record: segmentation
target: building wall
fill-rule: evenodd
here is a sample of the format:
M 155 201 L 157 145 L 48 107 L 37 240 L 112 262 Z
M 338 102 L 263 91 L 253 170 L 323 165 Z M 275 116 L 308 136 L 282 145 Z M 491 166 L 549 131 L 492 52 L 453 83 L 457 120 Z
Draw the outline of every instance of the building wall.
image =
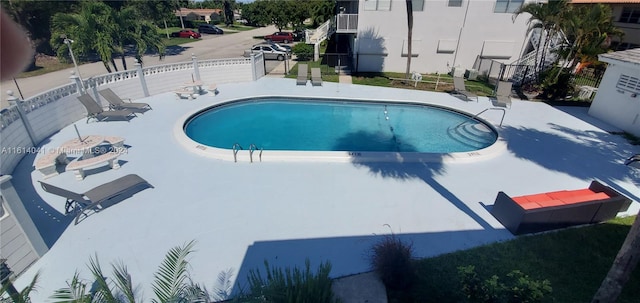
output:
M 640 12 L 640 4 L 627 3 L 623 4 L 611 4 L 612 13 L 614 22 L 613 25 L 622 30 L 625 34 L 621 41 L 615 37 L 616 42 L 628 43 L 621 48 L 623 49 L 631 48 L 640 46 L 640 23 L 633 23 L 627 22 L 630 20 L 621 20 L 622 15 L 625 8 L 629 8 L 634 10 L 636 12 Z
M 623 65 L 610 63 L 607 68 L 600 85 L 597 93 L 590 107 L 589 112 L 590 115 L 602 120 L 622 129 L 627 132 L 640 137 L 640 94 L 634 93 L 616 88 L 616 86 L 621 75 L 628 75 L 640 79 L 640 68 Z
M 424 1 L 424 11 L 414 11 L 413 40 L 412 51 L 414 55 L 411 64 L 411 69 L 422 73 L 449 72 L 452 67 L 472 68 L 478 55 L 508 63 L 515 61 L 520 57 L 527 32 L 529 14 L 524 14 L 513 20 L 513 13 L 494 13 L 495 1 L 478 1 L 462 0 L 462 7 L 448 7 L 448 0 L 436 0 L 432 1 Z M 360 0 L 359 5 L 358 33 L 356 38 L 355 59 L 357 63 L 358 71 L 383 71 L 404 72 L 406 68 L 406 40 L 407 36 L 406 9 L 404 1 L 391 1 L 389 11 L 373 11 L 365 8 L 366 3 L 374 0 Z
M 16 275 L 20 274 L 41 257 L 48 249 L 30 217 L 29 216 L 11 183 L 11 176 L 0 176 L 0 258 L 7 258 L 7 264 Z

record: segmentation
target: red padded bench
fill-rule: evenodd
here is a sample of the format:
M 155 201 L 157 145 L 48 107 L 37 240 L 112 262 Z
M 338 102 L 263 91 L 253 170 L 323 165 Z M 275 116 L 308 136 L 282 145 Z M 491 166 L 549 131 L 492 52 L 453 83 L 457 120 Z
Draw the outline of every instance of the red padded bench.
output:
M 503 192 L 499 192 L 491 212 L 505 227 L 515 235 L 556 229 L 576 225 L 596 223 L 612 219 L 621 211 L 626 211 L 631 204 L 631 200 L 609 187 L 594 180 L 587 189 L 557 191 L 514 197 L 510 197 Z

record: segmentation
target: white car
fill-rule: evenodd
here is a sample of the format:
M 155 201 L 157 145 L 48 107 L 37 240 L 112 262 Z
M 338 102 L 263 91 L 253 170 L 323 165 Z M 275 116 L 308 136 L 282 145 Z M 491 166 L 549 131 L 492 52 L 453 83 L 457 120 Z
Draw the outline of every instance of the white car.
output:
M 276 45 L 264 43 L 266 44 L 262 44 L 254 45 L 251 49 L 244 52 L 244 56 L 248 58 L 251 54 L 263 52 L 265 59 L 270 60 L 277 60 L 282 61 L 286 59 L 284 58 L 290 57 L 290 53 L 286 51 L 287 50 Z

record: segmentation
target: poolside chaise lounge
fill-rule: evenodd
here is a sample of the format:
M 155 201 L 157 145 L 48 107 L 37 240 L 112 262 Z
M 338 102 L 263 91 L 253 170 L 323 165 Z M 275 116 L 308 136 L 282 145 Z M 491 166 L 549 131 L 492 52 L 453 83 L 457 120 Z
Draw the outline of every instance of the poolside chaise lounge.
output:
M 78 224 L 82 216 L 87 217 L 89 211 L 93 211 L 97 212 L 102 209 L 102 203 L 127 193 L 131 195 L 135 193 L 132 190 L 142 186 L 153 188 L 153 186 L 136 174 L 130 174 L 117 179 L 96 187 L 84 193 L 80 194 L 39 181 L 42 187 L 46 192 L 66 198 L 65 210 L 65 214 L 76 213 L 75 224 Z
M 585 189 L 556 191 L 515 197 L 511 197 L 503 192 L 499 192 L 490 213 L 514 235 L 552 230 L 577 225 L 596 223 L 612 219 L 621 211 L 626 211 L 631 204 L 631 200 L 613 189 L 596 181 L 592 181 L 589 187 Z
M 296 83 L 298 85 L 306 85 L 306 84 L 308 80 L 308 65 L 306 64 L 298 64 L 298 71 Z
M 126 102 L 114 92 L 109 88 L 101 90 L 97 92 L 110 103 L 110 108 L 116 110 L 128 109 L 132 111 L 137 112 L 143 113 L 148 110 L 152 109 L 150 105 L 146 103 L 138 103 L 132 102 L 130 98 L 125 98 L 130 101 Z
M 466 85 L 465 87 L 464 79 L 460 77 L 454 77 L 453 80 L 454 85 L 454 89 L 453 94 L 463 95 L 466 99 L 467 100 L 474 98 L 478 101 L 478 97 L 477 95 L 466 90 Z
M 103 121 L 105 119 L 113 119 L 127 120 L 127 121 L 136 116 L 135 113 L 130 110 L 126 109 L 120 110 L 114 110 L 104 111 L 95 101 L 91 96 L 87 94 L 82 95 L 77 97 L 79 101 L 83 104 L 87 111 L 87 124 L 91 117 L 99 121 Z
M 511 96 L 512 82 L 500 81 L 497 86 L 496 93 L 496 104 L 497 106 L 506 107 L 511 107 L 511 99 L 510 94 Z
M 322 81 L 321 72 L 320 68 L 311 68 L 311 81 L 313 86 L 322 86 Z

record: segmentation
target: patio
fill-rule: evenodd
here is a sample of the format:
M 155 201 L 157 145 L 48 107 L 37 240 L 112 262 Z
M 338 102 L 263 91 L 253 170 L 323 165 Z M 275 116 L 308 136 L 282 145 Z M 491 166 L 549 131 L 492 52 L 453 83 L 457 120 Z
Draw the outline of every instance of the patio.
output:
M 154 296 L 150 286 L 155 271 L 169 249 L 195 239 L 197 243 L 190 260 L 193 280 L 210 288 L 220 271 L 232 270 L 236 291 L 246 286 L 245 277 L 252 268 L 264 271 L 264 260 L 275 266 L 302 266 L 307 257 L 315 268 L 320 261 L 331 261 L 333 277 L 369 271 L 367 251 L 381 236 L 392 232 L 413 243 L 418 257 L 428 257 L 514 237 L 488 212 L 499 190 L 514 195 L 584 187 L 595 178 L 636 201 L 624 215 L 636 214 L 640 206 L 635 172 L 622 164 L 627 157 L 640 151 L 622 137 L 608 133 L 617 129 L 588 116 L 586 108 L 553 108 L 545 104 L 515 100 L 507 113 L 502 127 L 497 127 L 501 117 L 500 111 L 490 111 L 480 116 L 496 126 L 506 145 L 505 150 L 485 156 L 451 160 L 446 158 L 430 163 L 376 163 L 270 162 L 267 150 L 261 163 L 222 161 L 201 156 L 186 149 L 178 143 L 172 131 L 180 117 L 217 102 L 251 96 L 273 95 L 412 100 L 451 107 L 475 114 L 493 105 L 489 99 L 481 97 L 478 102 L 465 102 L 448 94 L 324 82 L 322 88 L 296 85 L 295 80 L 263 77 L 259 81 L 218 85 L 218 96 L 203 95 L 194 100 L 178 100 L 173 92 L 136 100 L 151 104 L 153 109 L 127 122 L 84 123 L 84 118 L 76 123 L 80 133 L 124 137 L 128 152 L 120 158 L 121 168 L 90 173 L 79 183 L 70 171 L 46 180 L 50 183 L 79 193 L 127 174 L 136 173 L 154 186 L 88 217 L 77 225 L 72 224 L 72 216 L 64 217 L 64 199 L 44 192 L 37 183 L 43 176 L 33 168 L 35 155 L 26 156 L 13 173 L 13 183 L 50 248 L 49 252 L 27 271 L 16 283 L 17 288 L 23 288 L 39 269 L 41 275 L 33 301 L 42 303 L 78 271 L 88 279 L 88 258 L 97 255 L 107 273 L 109 263 L 122 260 L 146 300 Z M 54 147 L 77 136 L 73 126 L 68 126 L 44 141 L 41 148 Z

